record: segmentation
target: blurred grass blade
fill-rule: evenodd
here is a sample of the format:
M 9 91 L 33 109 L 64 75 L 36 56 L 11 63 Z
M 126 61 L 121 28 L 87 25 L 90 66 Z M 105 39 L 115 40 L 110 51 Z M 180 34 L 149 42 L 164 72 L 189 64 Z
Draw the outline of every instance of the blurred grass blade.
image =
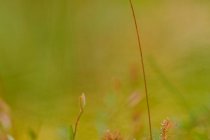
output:
M 71 125 L 68 130 L 68 140 L 73 140 L 74 130 L 73 132 L 73 127 Z
M 37 140 L 38 136 L 36 132 L 34 130 L 30 129 L 29 128 L 28 134 L 31 140 Z
M 73 127 L 71 126 L 64 126 L 66 127 L 61 127 L 59 130 L 59 135 L 61 140 L 73 140 L 73 133 L 74 135 Z

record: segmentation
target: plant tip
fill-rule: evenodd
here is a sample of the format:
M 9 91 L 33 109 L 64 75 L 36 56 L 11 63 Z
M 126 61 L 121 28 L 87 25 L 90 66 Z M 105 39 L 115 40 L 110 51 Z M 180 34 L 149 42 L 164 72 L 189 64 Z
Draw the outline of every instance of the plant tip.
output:
M 80 97 L 80 106 L 82 110 L 83 110 L 86 104 L 86 97 L 84 93 L 82 93 L 82 95 Z

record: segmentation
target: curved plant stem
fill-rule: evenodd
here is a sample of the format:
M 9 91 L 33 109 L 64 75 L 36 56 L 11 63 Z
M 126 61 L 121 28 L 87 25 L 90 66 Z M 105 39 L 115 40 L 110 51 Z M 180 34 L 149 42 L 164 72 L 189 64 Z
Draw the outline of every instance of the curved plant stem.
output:
M 73 140 L 75 140 L 75 139 L 77 132 L 79 122 L 82 115 L 84 111 L 84 109 L 86 102 L 86 98 L 84 92 L 79 98 L 80 111 L 77 117 L 74 130 L 73 135 Z
M 146 97 L 147 108 L 148 116 L 148 122 L 149 126 L 150 140 L 154 139 L 152 137 L 152 131 L 151 118 L 150 107 L 149 102 L 147 83 L 145 70 L 144 61 L 142 49 L 141 45 L 140 36 L 140 35 L 137 22 L 135 12 L 133 5 L 132 0 L 129 0 L 132 11 L 134 21 L 135 25 L 135 27 L 137 35 L 139 49 L 140 53 L 141 61 L 143 76 L 144 81 L 144 85 Z
M 80 110 L 80 112 L 77 118 L 75 125 L 73 136 L 73 140 L 75 140 L 76 135 L 79 122 L 82 115 L 84 111 L 82 110 L 84 109 Z

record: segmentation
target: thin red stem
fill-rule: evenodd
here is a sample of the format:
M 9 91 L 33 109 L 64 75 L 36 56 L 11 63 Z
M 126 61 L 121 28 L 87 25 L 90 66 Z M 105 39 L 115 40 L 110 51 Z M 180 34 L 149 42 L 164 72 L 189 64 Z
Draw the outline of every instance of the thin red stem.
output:
M 134 8 L 132 1 L 133 0 L 128 0 L 130 1 L 130 5 L 132 10 L 133 17 L 135 25 L 135 27 L 137 35 L 139 49 L 140 53 L 141 63 L 143 75 L 144 83 L 145 92 L 146 96 L 147 109 L 148 115 L 148 120 L 149 128 L 150 136 L 150 140 L 154 139 L 152 137 L 152 132 L 151 117 L 150 108 L 149 101 L 148 92 L 147 83 L 145 69 L 144 60 L 142 48 L 140 39 L 140 35 L 137 22 Z
M 76 119 L 75 128 L 74 127 L 73 140 L 75 140 L 76 137 L 76 134 L 77 134 L 78 124 L 79 124 L 80 119 L 84 111 L 84 109 L 81 107 L 81 103 L 80 103 L 80 112 L 79 115 L 77 116 L 77 120 Z M 81 101 L 80 101 L 81 102 Z

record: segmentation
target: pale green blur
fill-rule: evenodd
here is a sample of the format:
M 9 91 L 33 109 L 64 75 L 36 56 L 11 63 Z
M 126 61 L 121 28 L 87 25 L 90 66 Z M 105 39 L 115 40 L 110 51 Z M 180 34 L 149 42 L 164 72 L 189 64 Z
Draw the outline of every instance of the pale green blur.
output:
M 0 96 L 10 105 L 13 121 L 13 127 L 12 132 L 17 140 L 28 140 L 28 131 L 32 129 L 39 132 L 39 140 L 61 140 L 59 137 L 60 127 L 73 124 L 79 111 L 78 98 L 82 92 L 86 92 L 87 104 L 84 115 L 81 120 L 78 133 L 77 140 L 98 140 L 106 129 L 120 130 L 125 136 L 133 135 L 132 112 L 140 112 L 140 119 L 139 140 L 148 135 L 147 115 L 138 46 L 132 15 L 128 0 L 32 0 L 0 0 Z M 209 139 L 210 129 L 209 125 L 210 121 L 210 88 L 209 84 L 210 74 L 210 1 L 206 0 L 133 0 L 140 29 L 143 51 L 144 55 L 152 117 L 153 131 L 155 139 L 159 137 L 160 127 L 162 120 L 168 117 L 172 119 L 175 124 L 172 130 L 171 139 L 185 139 L 198 140 Z M 135 91 L 139 91 L 143 99 L 136 107 L 130 108 L 127 104 L 127 99 Z

